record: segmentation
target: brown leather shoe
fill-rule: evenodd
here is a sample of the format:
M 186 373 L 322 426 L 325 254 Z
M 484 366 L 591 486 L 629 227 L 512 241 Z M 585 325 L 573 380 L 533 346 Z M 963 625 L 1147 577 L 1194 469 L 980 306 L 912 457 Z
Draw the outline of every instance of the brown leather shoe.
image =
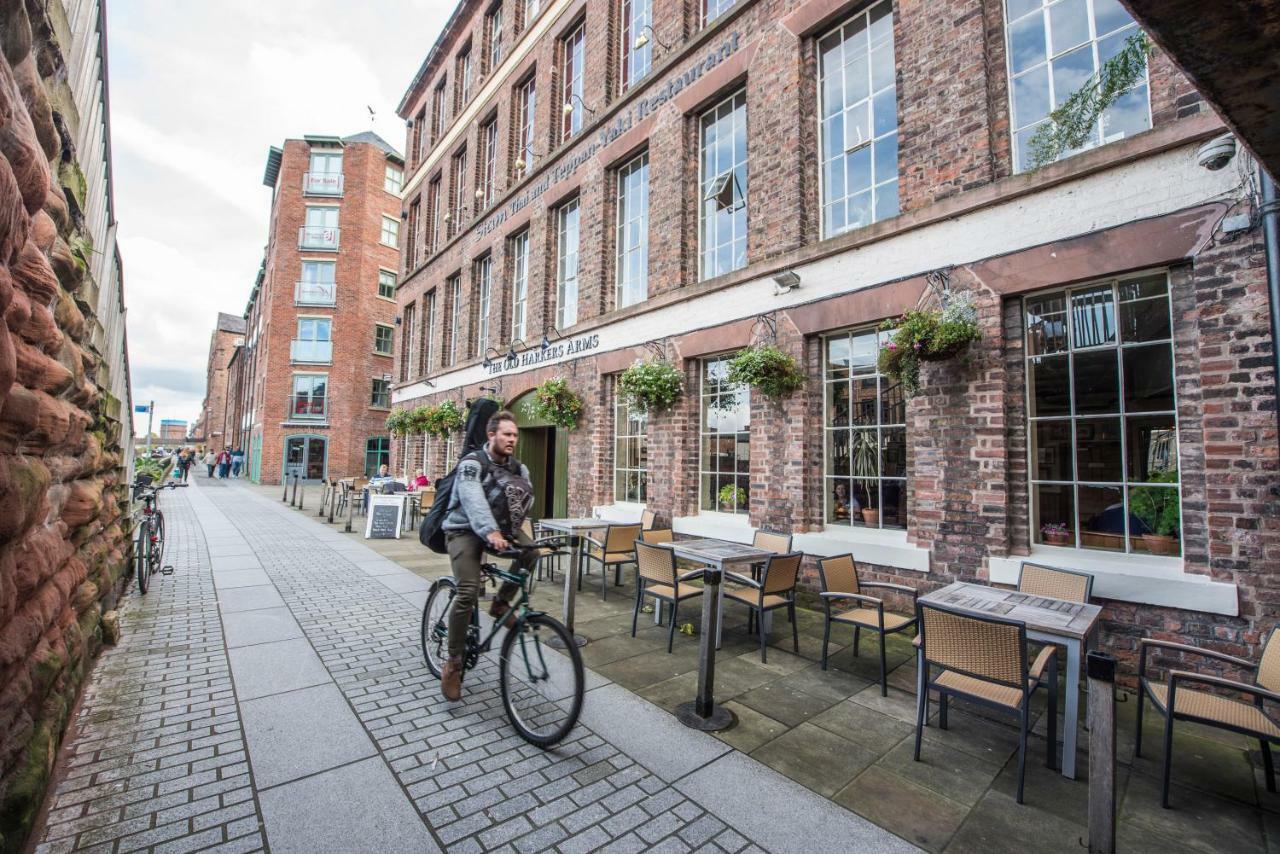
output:
M 492 600 L 489 610 L 489 615 L 496 621 L 501 621 L 502 626 L 507 629 L 511 629 L 515 626 L 516 620 L 516 614 L 508 603 L 500 598 L 496 598 Z M 505 614 L 505 621 L 503 618 Z
M 447 700 L 455 702 L 461 699 L 462 670 L 463 670 L 461 657 L 449 657 L 443 667 L 441 679 L 441 688 L 442 694 Z

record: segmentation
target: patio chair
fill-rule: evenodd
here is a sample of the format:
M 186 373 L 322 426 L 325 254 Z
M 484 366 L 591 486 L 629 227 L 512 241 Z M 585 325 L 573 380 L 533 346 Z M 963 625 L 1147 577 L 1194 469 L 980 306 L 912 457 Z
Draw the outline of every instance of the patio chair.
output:
M 999 617 L 981 617 L 926 603 L 917 603 L 921 657 L 921 688 L 918 692 L 914 759 L 919 762 L 923 728 L 929 717 L 930 689 L 939 692 L 939 725 L 942 730 L 948 729 L 948 700 L 952 696 L 1015 715 L 1019 722 L 1019 739 L 1017 803 L 1023 804 L 1026 752 L 1031 713 L 1030 699 L 1038 684 L 1044 679 L 1049 689 L 1047 724 L 1047 766 L 1056 768 L 1058 658 L 1056 647 L 1045 646 L 1032 665 L 1028 666 L 1026 627 L 1024 623 Z M 931 668 L 936 665 L 942 669 L 936 678 L 932 677 Z
M 1022 561 L 1017 587 L 1020 592 L 1081 603 L 1087 603 L 1091 596 L 1093 575 L 1089 573 L 1062 569 L 1027 561 Z
M 657 517 L 655 512 L 647 508 L 642 512 L 641 521 L 642 530 L 647 531 L 653 529 Z
M 887 695 L 886 636 L 917 626 L 914 606 L 918 591 L 909 586 L 886 582 L 860 580 L 852 553 L 818 560 L 818 567 L 824 616 L 824 632 L 821 668 L 826 671 L 828 662 L 828 648 L 832 622 L 854 625 L 853 656 L 858 657 L 860 649 L 860 634 L 863 628 L 878 634 L 880 649 L 880 680 L 883 697 Z M 864 594 L 866 588 L 883 589 L 911 595 L 912 599 L 912 614 L 906 615 L 885 610 L 883 599 Z M 844 609 L 846 604 L 853 604 L 852 608 Z
M 1139 687 L 1135 757 L 1141 756 L 1144 702 L 1149 699 L 1155 710 L 1165 718 L 1162 806 L 1168 809 L 1172 761 L 1174 720 L 1185 720 L 1241 734 L 1258 740 L 1262 754 L 1268 792 L 1277 792 L 1270 743 L 1280 742 L 1280 721 L 1264 709 L 1264 700 L 1280 704 L 1280 642 L 1274 629 L 1265 644 L 1259 664 L 1214 651 L 1171 642 L 1145 638 L 1140 641 L 1139 672 Z M 1254 684 L 1182 670 L 1168 670 L 1167 683 L 1155 680 L 1146 674 L 1148 651 L 1152 648 L 1170 649 L 1184 655 L 1194 655 L 1216 660 L 1254 673 Z M 1185 687 L 1186 682 L 1247 695 L 1249 703 L 1236 698 Z
M 776 554 L 785 554 L 791 551 L 792 535 L 758 530 L 753 535 L 753 545 L 758 548 L 774 552 Z
M 545 559 L 556 555 L 557 551 L 553 548 L 545 547 L 540 547 L 533 550 L 533 562 L 536 569 L 536 578 L 541 581 L 543 574 L 543 564 Z M 521 524 L 520 529 L 523 534 L 536 542 L 541 539 L 539 535 L 535 533 L 531 520 L 525 519 Z M 549 577 L 554 580 L 552 564 L 548 563 L 547 570 Z
M 763 627 L 764 613 L 781 608 L 787 609 L 792 628 L 794 650 L 798 654 L 798 630 L 795 614 L 795 593 L 803 554 L 798 552 L 770 556 L 765 564 L 759 582 L 735 573 L 725 572 L 725 580 L 739 583 L 743 588 L 723 588 L 722 595 L 726 601 L 735 601 L 747 606 L 749 610 L 749 631 L 753 620 L 757 628 L 762 663 L 767 663 L 767 644 L 768 636 Z
M 660 624 L 663 604 L 671 604 L 668 634 L 668 653 L 672 653 L 678 608 L 681 602 L 702 596 L 703 590 L 688 583 L 689 578 L 702 574 L 700 570 L 682 575 L 677 572 L 674 554 L 670 549 L 640 541 L 634 543 L 637 568 L 637 585 L 631 635 L 636 636 L 638 617 L 645 596 L 654 597 Z
M 607 583 L 608 569 L 612 566 L 615 576 L 615 586 L 620 583 L 621 565 L 636 562 L 634 546 L 641 529 L 641 524 L 629 524 L 625 525 L 609 524 L 604 530 L 604 535 L 598 540 L 590 536 L 584 537 L 587 547 L 583 556 L 585 575 L 592 562 L 599 563 L 602 575 L 602 598 L 607 600 Z M 579 588 L 582 583 L 582 575 L 579 575 Z
M 667 543 L 673 542 L 673 531 L 670 529 L 647 529 L 642 531 L 638 541 L 650 544 Z

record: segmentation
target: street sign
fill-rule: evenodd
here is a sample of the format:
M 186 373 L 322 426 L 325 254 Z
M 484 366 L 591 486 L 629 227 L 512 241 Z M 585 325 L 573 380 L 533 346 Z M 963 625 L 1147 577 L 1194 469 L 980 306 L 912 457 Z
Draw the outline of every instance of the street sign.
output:
M 135 413 L 143 413 L 150 412 L 150 405 L 135 405 Z

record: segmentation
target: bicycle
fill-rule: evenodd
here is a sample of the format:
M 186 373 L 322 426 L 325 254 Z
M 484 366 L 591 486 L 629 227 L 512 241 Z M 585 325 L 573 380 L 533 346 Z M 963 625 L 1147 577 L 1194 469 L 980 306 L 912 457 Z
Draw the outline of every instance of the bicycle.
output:
M 158 505 L 158 494 L 162 489 L 186 487 L 186 483 L 168 483 L 152 487 L 153 479 L 146 475 L 140 475 L 134 482 L 134 500 L 142 500 L 141 520 L 135 542 L 135 565 L 140 594 L 145 595 L 148 590 L 151 576 L 158 570 L 168 575 L 172 570 L 165 572 L 162 563 L 165 540 L 165 528 L 163 514 Z
M 516 583 L 521 591 L 512 606 L 516 624 L 506 633 L 499 655 L 499 681 L 504 708 L 511 723 L 522 738 L 539 747 L 547 748 L 561 741 L 577 723 L 584 699 L 584 668 L 581 655 L 570 631 L 556 618 L 530 607 L 529 600 L 534 584 L 533 572 L 503 570 L 491 562 L 481 566 L 483 580 L 491 585 L 495 580 Z M 421 628 L 422 651 L 430 672 L 439 679 L 447 656 L 448 616 L 457 591 L 455 578 L 443 576 L 432 584 L 424 607 Z M 479 597 L 468 627 L 462 675 L 475 667 L 481 654 L 488 652 L 504 621 L 495 620 L 487 636 L 481 639 Z M 554 651 L 548 656 L 544 647 L 554 637 L 568 656 L 567 661 Z M 514 558 L 523 554 L 521 549 L 495 553 L 497 557 Z M 542 540 L 537 547 L 547 548 L 550 541 Z

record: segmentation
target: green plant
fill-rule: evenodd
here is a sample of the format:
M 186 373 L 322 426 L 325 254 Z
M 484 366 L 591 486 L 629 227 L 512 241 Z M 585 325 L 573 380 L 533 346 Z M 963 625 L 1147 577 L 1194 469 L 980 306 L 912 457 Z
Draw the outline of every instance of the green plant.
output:
M 535 389 L 530 408 L 534 416 L 570 430 L 576 429 L 583 407 L 581 398 L 570 389 L 565 378 L 554 378 L 543 383 Z
M 853 477 L 863 486 L 867 496 L 867 509 L 874 510 L 878 491 L 875 479 L 879 470 L 879 445 L 875 430 L 856 430 L 853 435 L 852 448 Z
M 638 360 L 619 375 L 618 390 L 625 398 L 629 406 L 648 412 L 659 412 L 669 409 L 682 392 L 681 375 L 674 365 L 664 359 L 651 359 L 646 361 Z
M 742 488 L 733 484 L 726 484 L 719 489 L 718 496 L 721 506 L 728 505 L 735 508 L 740 506 L 746 502 L 746 491 Z
M 1180 531 L 1180 505 L 1177 487 L 1159 486 L 1137 486 L 1130 488 L 1130 506 L 1132 511 L 1149 529 L 1151 533 L 1161 536 L 1179 537 Z M 1177 484 L 1177 471 L 1151 473 L 1148 479 L 1150 483 Z
M 385 423 L 386 428 L 394 437 L 403 437 L 412 432 L 413 418 L 411 411 L 407 409 L 394 409 L 387 417 Z
M 804 385 L 805 376 L 795 358 L 772 345 L 768 344 L 744 348 L 729 360 L 727 377 L 730 383 L 750 385 L 772 400 L 780 400 L 789 396 Z
M 1085 145 L 1096 131 L 1099 118 L 1123 94 L 1142 80 L 1153 45 L 1142 32 L 1129 37 L 1120 51 L 1109 59 L 1056 109 L 1050 112 L 1047 121 L 1039 127 L 1028 143 L 1029 168 L 1036 170 Z
M 464 416 L 462 411 L 454 401 L 446 400 L 437 406 L 428 408 L 422 418 L 422 432 L 442 438 L 446 438 L 451 433 L 461 429 L 464 424 Z
M 881 328 L 885 330 L 894 330 L 889 341 L 880 351 L 878 361 L 880 372 L 901 383 L 908 396 L 919 393 L 919 367 L 921 361 L 940 361 L 953 357 L 969 344 L 982 339 L 976 309 L 968 293 L 951 297 L 946 308 L 925 308 L 910 310 L 899 319 L 886 321 Z

